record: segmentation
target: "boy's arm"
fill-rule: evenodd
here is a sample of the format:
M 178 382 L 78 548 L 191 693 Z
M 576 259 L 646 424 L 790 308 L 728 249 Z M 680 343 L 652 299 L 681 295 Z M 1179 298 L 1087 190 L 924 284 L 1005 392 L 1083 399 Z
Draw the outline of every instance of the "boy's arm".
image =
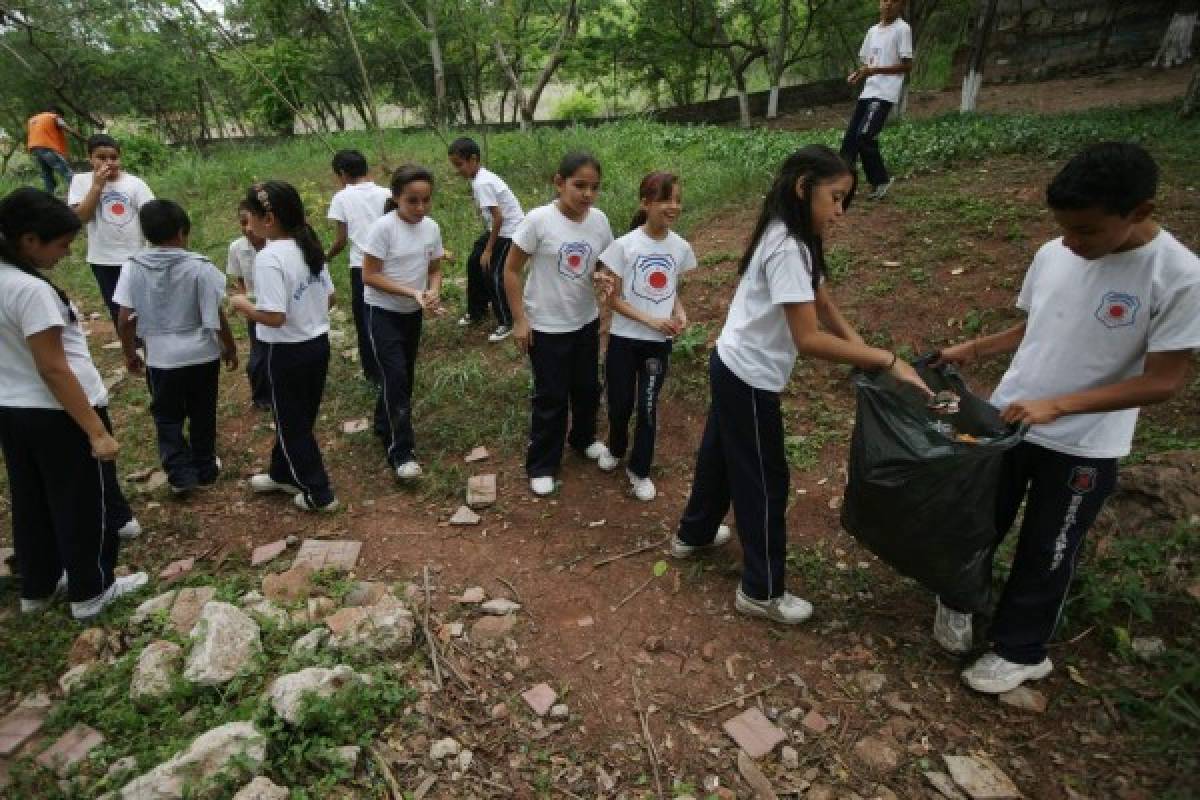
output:
M 237 347 L 225 312 L 222 308 L 219 313 L 220 326 L 218 336 L 221 347 L 221 357 L 230 371 L 236 370 L 238 365 Z
M 117 331 L 128 371 L 137 375 L 141 372 L 144 365 L 142 360 L 136 351 L 136 326 L 134 322 L 132 309 L 121 305 L 117 320 Z
M 1192 355 L 1191 350 L 1147 353 L 1142 374 L 1113 384 L 1059 396 L 1011 403 L 1002 412 L 1003 419 L 1010 423 L 1020 422 L 1032 425 L 1051 423 L 1063 416 L 1078 414 L 1108 412 L 1140 407 L 1166 401 L 1185 386 Z
M 335 238 L 326 255 L 326 264 L 332 263 L 333 259 L 345 249 L 348 241 L 348 227 L 346 222 L 338 220 L 336 226 L 336 231 Z
M 86 224 L 93 219 L 100 201 L 101 193 L 111 171 L 108 166 L 93 172 L 93 182 L 83 199 L 72 207 L 81 221 Z
M 936 366 L 947 364 L 964 365 L 993 356 L 1015 352 L 1023 340 L 1027 323 L 1023 321 L 1018 324 L 998 333 L 968 341 L 940 350 L 932 364 Z
M 481 268 L 486 273 L 492 272 L 492 256 L 497 238 L 503 222 L 503 216 L 498 206 L 492 206 L 487 209 L 491 217 L 491 223 L 488 238 L 484 248 L 481 254 Z

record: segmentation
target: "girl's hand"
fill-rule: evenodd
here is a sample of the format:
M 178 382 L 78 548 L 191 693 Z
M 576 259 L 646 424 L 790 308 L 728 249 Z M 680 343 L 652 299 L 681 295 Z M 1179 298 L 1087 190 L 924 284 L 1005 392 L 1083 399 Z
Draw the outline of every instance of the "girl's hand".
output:
M 90 438 L 90 444 L 93 457 L 99 460 L 108 462 L 116 460 L 119 447 L 118 442 L 111 434 L 105 432 Z
M 1001 417 L 1007 424 L 1024 423 L 1030 425 L 1039 425 L 1052 423 L 1064 415 L 1055 400 L 1053 398 L 1039 400 L 1017 401 L 1008 405 L 1002 413 Z
M 674 337 L 682 330 L 675 319 L 668 318 L 652 320 L 651 326 L 655 331 L 668 337 Z
M 934 392 L 930 390 L 923 380 L 912 366 L 907 362 L 897 357 L 888 371 L 891 375 L 899 381 L 914 386 L 929 398 L 934 397 Z
M 978 347 L 974 341 L 968 341 L 938 351 L 930 366 L 936 367 L 950 364 L 957 365 L 966 365 L 978 359 Z
M 523 318 L 514 322 L 513 333 L 513 338 L 522 353 L 528 354 L 532 344 L 532 331 L 527 319 Z
M 686 313 L 682 310 L 680 310 L 673 315 L 673 319 L 677 326 L 677 332 L 681 333 L 688 327 L 688 319 Z
M 254 311 L 254 305 L 245 294 L 238 294 L 230 297 L 230 305 L 233 310 L 245 316 Z

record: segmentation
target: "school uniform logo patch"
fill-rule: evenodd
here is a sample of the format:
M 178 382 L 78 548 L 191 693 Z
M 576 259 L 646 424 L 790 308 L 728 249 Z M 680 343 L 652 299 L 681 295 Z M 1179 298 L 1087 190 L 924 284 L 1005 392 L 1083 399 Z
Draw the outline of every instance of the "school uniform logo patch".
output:
M 1074 467 L 1068 482 L 1068 486 L 1071 491 L 1077 494 L 1083 494 L 1089 492 L 1094 489 L 1097 481 L 1098 473 L 1097 468 L 1091 467 Z
M 633 294 L 657 304 L 672 298 L 675 292 L 672 277 L 676 267 L 674 259 L 668 254 L 639 255 L 633 266 L 634 277 L 632 287 Z
M 587 242 L 566 242 L 560 247 L 558 267 L 560 274 L 567 278 L 574 280 L 580 280 L 587 272 L 591 263 L 592 247 Z
M 106 191 L 101 196 L 101 206 L 100 211 L 102 219 L 107 223 L 120 227 L 124 227 L 132 222 L 136 216 L 136 212 L 132 205 L 131 199 L 127 194 L 117 191 Z
M 1134 325 L 1140 304 L 1138 296 L 1120 292 L 1112 291 L 1104 295 L 1095 313 L 1096 318 L 1108 328 L 1112 329 Z

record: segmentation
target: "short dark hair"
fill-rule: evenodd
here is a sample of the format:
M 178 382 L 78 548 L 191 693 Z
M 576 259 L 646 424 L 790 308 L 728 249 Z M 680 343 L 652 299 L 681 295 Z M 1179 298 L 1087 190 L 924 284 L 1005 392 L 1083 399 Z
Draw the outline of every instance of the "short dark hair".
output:
M 472 157 L 481 158 L 481 150 L 477 142 L 473 139 L 469 137 L 460 137 L 451 142 L 448 148 L 448 155 L 455 156 L 466 160 Z
M 46 110 L 50 112 L 54 113 L 59 116 L 63 116 L 64 112 L 63 108 L 57 104 L 51 104 L 47 106 Z
M 151 244 L 158 245 L 170 240 L 181 233 L 185 235 L 190 233 L 191 226 L 190 219 L 183 207 L 173 201 L 164 199 L 156 199 L 143 204 L 138 213 L 139 222 L 144 236 Z
M 1048 186 L 1046 195 L 1049 208 L 1057 210 L 1079 210 L 1098 207 L 1107 213 L 1127 216 L 1143 202 L 1153 199 L 1157 191 L 1159 175 L 1158 166 L 1148 152 L 1139 145 L 1125 142 L 1103 142 L 1089 146 L 1077 154 L 1061 169 Z
M 343 149 L 334 154 L 331 165 L 334 172 L 344 174 L 353 178 L 365 177 L 368 171 L 368 163 L 365 157 L 360 151 L 351 149 Z
M 101 147 L 111 147 L 120 152 L 120 146 L 115 138 L 108 134 L 102 133 L 97 133 L 89 136 L 86 143 L 88 155 L 90 156 L 95 150 Z

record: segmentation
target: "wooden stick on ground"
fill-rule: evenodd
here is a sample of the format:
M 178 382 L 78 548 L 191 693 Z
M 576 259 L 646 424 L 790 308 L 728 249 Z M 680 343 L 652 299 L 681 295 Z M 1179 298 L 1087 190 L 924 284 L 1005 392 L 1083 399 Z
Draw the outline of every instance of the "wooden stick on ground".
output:
M 428 564 L 423 569 L 425 604 L 422 623 L 423 633 L 429 647 L 430 657 L 434 672 L 436 684 L 439 690 L 444 687 L 439 663 L 438 647 L 431 633 L 429 626 L 429 618 L 431 602 L 431 595 Z
M 660 547 L 670 539 L 670 535 L 656 542 L 639 547 L 632 550 L 621 553 L 598 560 L 592 563 L 593 568 L 597 568 L 621 559 L 642 553 Z
M 676 710 L 675 713 L 687 717 L 701 717 L 748 699 L 765 693 L 772 690 L 780 685 L 781 681 L 777 680 L 771 684 L 750 692 L 741 694 L 733 698 L 701 709 L 691 710 Z
M 405 795 L 387 761 L 387 760 L 375 744 L 368 745 L 368 751 L 385 780 L 388 785 L 390 797 L 394 800 L 403 800 Z
M 639 720 L 645 747 L 650 760 L 655 781 L 657 795 L 659 799 L 664 798 L 658 757 L 649 726 L 647 714 L 643 709 L 641 703 L 635 675 L 631 675 L 631 682 L 634 694 L 635 707 Z
M 611 606 L 609 611 L 614 612 L 618 610 L 648 586 L 656 579 L 652 576 L 622 599 L 616 606 Z

